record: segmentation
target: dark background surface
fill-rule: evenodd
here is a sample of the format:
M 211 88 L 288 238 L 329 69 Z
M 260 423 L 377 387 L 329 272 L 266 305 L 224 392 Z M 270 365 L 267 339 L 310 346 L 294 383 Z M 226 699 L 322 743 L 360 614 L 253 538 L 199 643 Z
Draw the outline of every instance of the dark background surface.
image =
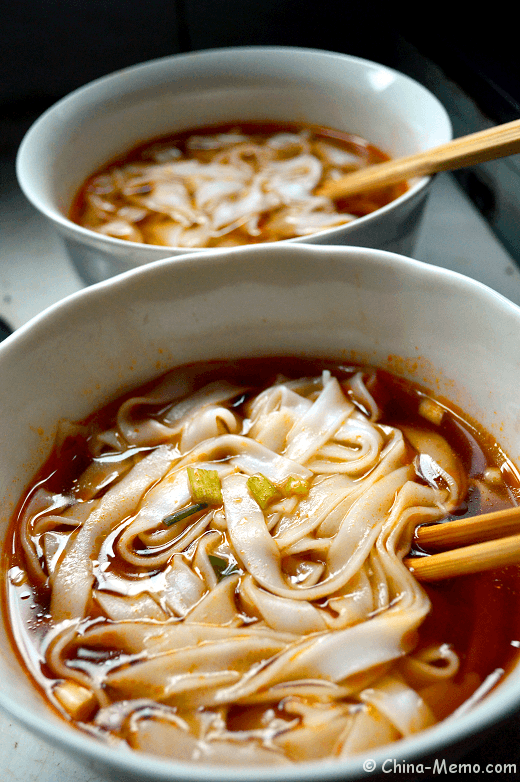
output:
M 361 6 L 326 0 L 196 0 L 10 0 L 0 0 L 0 158 L 3 168 L 14 166 L 15 153 L 26 129 L 45 109 L 74 89 L 98 77 L 127 66 L 179 52 L 232 45 L 296 45 L 338 51 L 378 61 L 411 75 L 437 94 L 450 113 L 456 136 L 520 117 L 520 79 L 516 20 L 504 21 L 502 5 L 484 10 L 467 5 L 468 13 L 457 15 L 456 3 L 448 7 L 449 27 L 440 8 L 431 4 L 422 6 L 366 3 Z M 520 221 L 520 169 L 506 161 L 462 171 L 457 178 L 513 257 L 520 263 L 518 228 Z M 481 766 L 481 778 L 504 779 L 504 774 L 484 774 L 486 763 L 516 763 L 520 772 L 520 719 L 517 715 L 460 760 Z
M 508 24 L 488 7 L 485 15 L 474 8 L 457 20 L 456 3 L 449 7 L 449 28 L 440 9 L 430 6 L 422 8 L 406 5 L 406 11 L 387 3 L 350 4 L 333 0 L 109 0 L 0 0 L 0 53 L 1 57 L 0 108 L 4 120 L 20 121 L 38 114 L 65 94 L 95 78 L 126 66 L 178 52 L 223 46 L 269 44 L 307 46 L 352 54 L 381 62 L 413 75 L 420 73 L 418 59 L 432 60 L 479 102 L 484 112 L 496 122 L 519 117 L 520 91 L 517 32 L 514 21 Z

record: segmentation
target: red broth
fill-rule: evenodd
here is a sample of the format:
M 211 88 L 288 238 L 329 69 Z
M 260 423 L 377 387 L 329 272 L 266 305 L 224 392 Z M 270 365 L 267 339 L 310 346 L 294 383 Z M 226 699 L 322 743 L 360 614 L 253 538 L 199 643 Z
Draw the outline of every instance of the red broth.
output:
M 315 196 L 316 189 L 326 180 L 339 177 L 351 171 L 390 159 L 384 152 L 360 137 L 328 128 L 284 123 L 237 123 L 188 130 L 178 134 L 146 141 L 100 168 L 80 188 L 70 212 L 70 219 L 83 226 L 106 235 L 131 241 L 162 246 L 219 247 L 274 241 L 308 235 L 346 223 L 375 211 L 401 195 L 408 187 L 404 183 L 333 201 Z
M 4 611 L 15 652 L 35 685 L 62 717 L 102 740 L 109 736 L 108 722 L 98 716 L 137 697 L 135 717 L 113 718 L 113 735 L 136 749 L 179 757 L 174 730 L 187 740 L 186 726 L 196 735 L 197 729 L 184 692 L 163 698 L 153 707 L 153 690 L 144 698 L 141 684 L 134 696 L 108 678 L 98 693 L 76 711 L 59 696 L 59 688 L 69 673 L 83 698 L 85 681 L 98 670 L 130 670 L 139 663 L 139 654 L 117 646 L 117 619 L 106 614 L 101 604 L 91 597 L 80 625 L 87 634 L 107 631 L 106 643 L 64 644 L 59 671 L 49 655 L 57 630 L 52 611 L 52 592 L 56 583 L 59 559 L 76 533 L 58 520 L 46 526 L 54 531 L 47 540 L 42 526 L 53 514 L 38 493 L 69 498 L 69 504 L 54 513 L 67 513 L 67 507 L 80 509 L 104 496 L 114 483 L 92 489 L 95 478 L 84 479 L 93 460 L 112 454 L 116 465 L 120 453 L 134 449 L 133 464 L 160 447 L 159 440 L 146 447 L 104 434 L 106 444 L 100 448 L 100 432 L 114 432 L 114 421 L 126 400 L 153 394 L 153 383 L 114 402 L 64 434 L 27 491 L 14 518 L 4 553 Z M 320 376 L 323 370 L 330 370 L 346 396 L 364 416 L 372 402 L 359 391 L 358 377 L 380 411 L 377 426 L 406 429 L 407 448 L 412 457 L 417 448 L 414 432 L 430 432 L 447 443 L 468 486 L 462 498 L 451 507 L 448 520 L 517 504 L 520 491 L 519 474 L 498 444 L 471 419 L 444 399 L 435 401 L 427 390 L 377 369 L 336 365 L 329 361 L 272 358 L 194 365 L 175 372 L 193 392 L 223 378 L 238 388 L 224 404 L 233 415 L 247 418 L 251 413 L 251 399 L 277 381 Z M 432 607 L 419 627 L 409 656 L 386 667 L 372 669 L 366 682 L 377 689 L 382 671 L 418 692 L 437 721 L 463 705 L 479 688 L 491 689 L 515 662 L 520 644 L 520 569 L 512 567 L 424 586 Z M 348 754 L 346 732 L 322 740 L 316 727 L 316 746 L 306 738 L 304 756 L 288 738 L 287 726 L 298 721 L 297 730 L 305 727 L 305 709 L 320 709 L 330 702 L 315 695 L 272 698 L 266 685 L 255 696 L 228 703 L 225 708 L 205 703 L 193 707 L 209 721 L 219 713 L 226 739 L 235 735 L 244 749 L 250 745 L 252 754 L 236 762 L 288 762 Z M 425 681 L 406 662 L 424 650 L 446 646 L 459 658 L 458 670 L 446 681 Z M 97 572 L 94 589 L 102 587 L 103 567 L 108 577 L 134 580 L 156 577 L 171 565 L 171 558 L 162 565 L 130 571 L 128 563 L 120 559 L 115 546 L 118 535 L 124 534 L 128 519 L 113 534 L 109 558 Z M 137 432 L 143 420 L 164 421 L 168 403 L 158 396 L 154 404 L 135 404 L 129 419 Z M 260 619 L 237 586 L 234 601 L 244 632 Z M 349 693 L 335 701 L 334 709 L 343 709 L 346 720 L 355 720 L 360 708 L 357 694 Z M 184 616 L 174 612 L 145 620 L 154 628 L 182 624 Z M 22 529 L 31 502 L 34 506 L 27 536 L 42 572 L 31 563 Z M 287 579 L 302 571 L 300 555 L 289 555 L 284 562 Z M 62 552 L 49 572 L 51 557 L 46 548 L 53 535 L 61 541 Z M 245 579 L 246 570 L 235 550 L 234 573 L 229 578 Z M 150 737 L 150 725 L 166 730 L 168 739 Z M 180 554 L 190 562 L 196 561 L 192 542 Z M 203 534 L 216 536 L 222 522 L 214 516 L 214 525 Z M 269 718 L 275 750 L 263 735 Z M 332 610 L 328 600 L 316 600 L 319 610 Z M 316 566 L 320 552 L 309 556 L 306 566 Z M 214 549 L 222 564 L 227 548 Z M 137 554 L 147 553 L 143 540 L 135 548 Z M 199 760 L 219 763 L 219 757 L 203 756 Z M 433 415 L 421 404 L 433 402 Z M 332 711 L 331 724 L 339 719 L 337 711 Z M 401 737 L 392 726 L 392 741 Z M 218 452 L 215 464 L 227 459 Z M 440 408 L 443 420 L 434 418 Z M 317 391 L 304 391 L 315 398 Z M 272 527 L 275 538 L 281 533 Z

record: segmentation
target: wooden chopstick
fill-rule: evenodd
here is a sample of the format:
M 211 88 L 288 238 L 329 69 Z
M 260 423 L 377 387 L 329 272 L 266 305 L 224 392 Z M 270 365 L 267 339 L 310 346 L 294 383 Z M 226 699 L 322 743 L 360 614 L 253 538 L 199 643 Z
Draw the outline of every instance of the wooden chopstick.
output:
M 520 562 L 520 534 L 500 539 L 488 541 L 428 556 L 408 557 L 402 561 L 419 581 L 436 581 L 502 567 Z
M 520 119 L 455 139 L 443 145 L 409 156 L 370 166 L 346 175 L 340 179 L 327 181 L 316 191 L 316 195 L 322 195 L 334 199 L 347 196 L 357 192 L 366 191 L 395 184 L 413 177 L 431 175 L 441 171 L 452 170 L 488 161 L 520 152 Z
M 520 562 L 520 507 L 516 506 L 463 519 L 442 522 L 418 527 L 415 533 L 416 542 L 423 548 L 452 549 L 427 556 L 407 557 L 404 562 L 419 581 L 433 581 L 480 572 Z
M 453 548 L 477 542 L 482 542 L 514 534 L 520 532 L 520 507 L 515 506 L 501 510 L 461 519 L 431 524 L 418 527 L 415 532 L 415 539 L 421 547 L 440 549 Z

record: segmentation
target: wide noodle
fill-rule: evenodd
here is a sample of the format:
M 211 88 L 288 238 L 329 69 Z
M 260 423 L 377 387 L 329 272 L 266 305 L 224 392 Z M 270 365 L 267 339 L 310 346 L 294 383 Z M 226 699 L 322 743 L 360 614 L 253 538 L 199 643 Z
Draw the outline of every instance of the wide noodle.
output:
M 192 395 L 168 379 L 148 393 L 127 399 L 119 408 L 114 425 L 90 435 L 92 461 L 67 494 L 52 494 L 45 488 L 34 490 L 23 512 L 20 530 L 28 578 L 51 593 L 48 621 L 40 642 L 50 698 L 59 710 L 89 732 L 113 742 L 124 741 L 135 749 L 188 761 L 231 764 L 284 764 L 330 756 L 340 758 L 416 733 L 437 721 L 422 693 L 433 685 L 453 680 L 460 664 L 456 652 L 444 643 L 416 649 L 418 629 L 430 610 L 429 598 L 402 562 L 417 524 L 440 519 L 465 495 L 465 479 L 449 444 L 439 435 L 400 430 L 379 421 L 380 412 L 361 371 L 341 382 L 327 370 L 318 376 L 278 382 L 238 404 L 249 389 L 215 381 Z M 193 504 L 191 467 L 216 471 L 223 498 L 167 526 L 164 520 Z M 264 508 L 251 489 L 250 476 L 267 478 L 277 492 Z M 25 578 L 18 567 L 10 575 L 20 583 Z
M 168 143 L 150 143 L 105 167 L 87 181 L 73 210 L 72 219 L 85 227 L 105 235 L 134 242 L 173 247 L 209 247 L 230 246 L 300 237 L 343 225 L 384 205 L 404 192 L 406 184 L 359 195 L 345 205 L 315 193 L 319 185 L 375 162 L 387 159 L 386 155 L 359 137 L 328 131 L 323 135 L 308 127 L 269 131 L 260 125 L 244 129 L 240 127 L 186 133 Z

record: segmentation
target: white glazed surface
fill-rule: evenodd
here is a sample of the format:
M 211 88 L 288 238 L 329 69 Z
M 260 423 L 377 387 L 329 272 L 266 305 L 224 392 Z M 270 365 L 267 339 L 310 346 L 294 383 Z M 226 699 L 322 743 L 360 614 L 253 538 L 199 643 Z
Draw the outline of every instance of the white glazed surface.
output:
M 425 384 L 462 407 L 493 433 L 520 468 L 520 402 L 517 391 L 520 380 L 520 308 L 484 286 L 460 275 L 385 252 L 355 248 L 332 248 L 298 245 L 268 245 L 191 255 L 157 262 L 74 294 L 25 325 L 0 345 L 0 407 L 4 431 L 0 443 L 1 541 L 5 539 L 9 517 L 24 488 L 49 451 L 58 418 L 82 418 L 118 394 L 178 364 L 199 360 L 276 354 L 322 356 L 376 363 Z M 49 711 L 20 668 L 2 625 L 0 632 L 0 706 L 43 737 L 110 774 L 126 780 L 173 781 L 280 780 L 281 770 L 209 767 L 169 762 L 107 747 L 69 727 Z M 408 760 L 426 757 L 483 730 L 520 704 L 520 672 L 517 668 L 492 695 L 465 717 L 445 722 L 395 746 L 390 754 Z M 322 780 L 363 778 L 362 758 L 302 765 L 283 770 L 283 779 L 309 782 L 318 774 Z M 388 748 L 370 753 L 379 765 L 388 755 Z
M 384 66 L 358 58 L 316 50 L 287 47 L 248 47 L 212 50 L 168 57 L 122 70 L 79 89 L 53 106 L 33 125 L 21 145 L 17 163 L 18 180 L 27 198 L 56 225 L 81 275 L 90 283 L 154 259 L 201 251 L 136 244 L 100 235 L 79 226 L 66 219 L 73 198 L 84 180 L 100 166 L 142 141 L 184 129 L 234 121 L 290 121 L 317 124 L 355 133 L 371 141 L 393 157 L 407 155 L 447 142 L 451 137 L 451 126 L 446 111 L 435 97 L 416 81 Z M 412 248 L 431 179 L 423 178 L 414 183 L 408 192 L 387 206 L 352 223 L 288 242 L 361 245 L 409 253 Z

